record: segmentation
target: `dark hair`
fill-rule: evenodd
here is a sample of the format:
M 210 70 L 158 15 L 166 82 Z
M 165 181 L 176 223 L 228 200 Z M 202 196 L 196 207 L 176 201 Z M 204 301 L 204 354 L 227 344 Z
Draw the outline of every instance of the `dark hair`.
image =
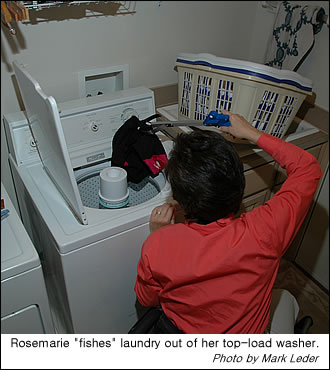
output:
M 196 130 L 187 134 L 180 134 L 176 137 L 174 147 L 170 154 L 165 173 L 172 187 L 173 198 L 181 205 L 184 211 L 186 221 L 202 224 L 207 224 L 236 213 L 239 209 L 242 199 L 245 186 L 245 178 L 243 172 L 243 165 L 237 153 L 232 144 L 225 139 L 221 134 L 210 130 Z

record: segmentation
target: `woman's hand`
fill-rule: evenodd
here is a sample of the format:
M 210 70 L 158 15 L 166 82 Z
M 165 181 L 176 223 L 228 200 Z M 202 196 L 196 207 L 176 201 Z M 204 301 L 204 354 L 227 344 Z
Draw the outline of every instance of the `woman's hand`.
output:
M 255 144 L 258 140 L 262 133 L 261 131 L 255 128 L 247 121 L 246 121 L 244 117 L 238 114 L 233 114 L 228 111 L 224 110 L 223 113 L 229 115 L 229 120 L 232 125 L 227 127 L 221 125 L 220 130 L 240 139 L 246 139 L 250 141 Z
M 149 229 L 150 227 L 150 232 L 153 232 L 163 227 L 164 226 L 171 224 L 175 222 L 175 206 L 172 204 L 168 203 L 164 203 L 163 205 L 155 207 L 152 212 L 150 218 Z

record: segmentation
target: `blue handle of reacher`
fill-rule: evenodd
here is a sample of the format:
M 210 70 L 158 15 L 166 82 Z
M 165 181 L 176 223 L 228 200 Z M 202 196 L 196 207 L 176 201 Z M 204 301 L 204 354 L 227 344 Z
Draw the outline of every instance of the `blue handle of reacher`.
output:
M 216 127 L 225 126 L 230 126 L 229 115 L 223 114 L 216 111 L 211 111 L 206 118 L 203 123 L 203 125 L 208 126 L 218 126 Z

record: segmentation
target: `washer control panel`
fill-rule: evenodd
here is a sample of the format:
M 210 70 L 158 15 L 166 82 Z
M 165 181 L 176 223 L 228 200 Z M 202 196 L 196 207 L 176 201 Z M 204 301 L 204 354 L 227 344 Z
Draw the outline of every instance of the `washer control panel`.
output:
M 97 162 L 103 159 L 110 159 L 112 154 L 112 139 L 117 131 L 128 119 L 134 115 L 141 119 L 143 119 L 155 113 L 154 99 L 153 92 L 146 88 L 135 88 L 121 91 L 117 93 L 109 94 L 109 96 L 102 95 L 81 100 L 79 105 L 78 101 L 68 102 L 61 106 L 60 117 L 71 161 L 74 168 Z
M 116 132 L 130 117 L 134 115 L 141 119 L 147 118 L 155 113 L 154 96 L 152 90 L 142 87 L 119 91 L 111 94 L 76 100 L 63 103 L 59 105 L 60 116 L 67 147 L 73 168 L 77 168 L 83 166 L 99 162 L 105 159 L 110 159 L 112 154 L 112 139 Z M 9 149 L 17 164 L 21 165 L 28 162 L 35 161 L 40 161 L 36 144 L 31 133 L 25 114 L 21 112 L 9 114 L 4 116 L 5 127 L 7 131 Z

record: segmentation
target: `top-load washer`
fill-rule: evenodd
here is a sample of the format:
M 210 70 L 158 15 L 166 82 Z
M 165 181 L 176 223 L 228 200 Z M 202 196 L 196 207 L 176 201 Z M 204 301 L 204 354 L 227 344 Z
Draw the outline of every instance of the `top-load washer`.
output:
M 45 96 L 38 83 L 19 64 L 13 63 L 26 111 L 5 115 L 4 120 L 9 150 L 9 160 L 12 171 L 22 218 L 25 226 L 38 251 L 46 272 L 46 282 L 57 333 L 126 333 L 137 319 L 134 287 L 141 247 L 149 232 L 149 219 L 151 211 L 154 207 L 165 202 L 171 194 L 170 186 L 162 172 L 154 177 L 148 177 L 138 184 L 129 184 L 130 198 L 128 206 L 120 209 L 100 209 L 98 201 L 99 174 L 102 169 L 111 165 L 112 139 L 119 127 L 133 114 L 143 119 L 155 113 L 153 91 L 144 87 L 133 88 L 112 93 L 63 103 L 58 107 L 53 97 Z M 172 143 L 164 138 L 164 147 L 168 153 Z

